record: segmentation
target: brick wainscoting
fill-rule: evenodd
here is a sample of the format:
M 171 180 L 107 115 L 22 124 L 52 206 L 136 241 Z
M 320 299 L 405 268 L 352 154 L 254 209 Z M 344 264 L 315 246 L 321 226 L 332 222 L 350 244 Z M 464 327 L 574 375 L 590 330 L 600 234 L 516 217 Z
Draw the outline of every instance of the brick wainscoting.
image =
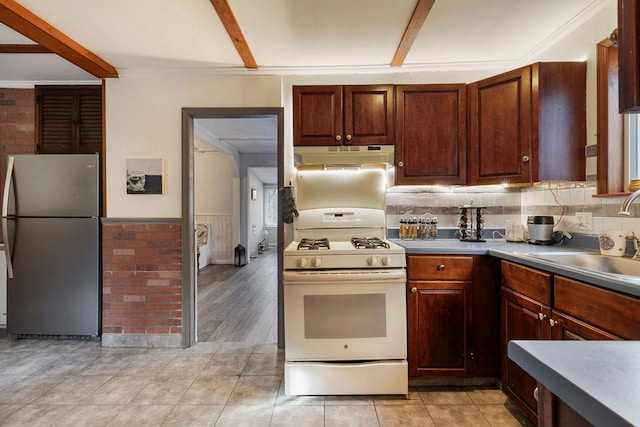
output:
M 165 223 L 139 221 L 118 223 L 105 219 L 102 227 L 103 251 L 103 276 L 102 345 L 110 347 L 180 347 L 182 343 L 182 315 L 181 228 L 180 221 Z

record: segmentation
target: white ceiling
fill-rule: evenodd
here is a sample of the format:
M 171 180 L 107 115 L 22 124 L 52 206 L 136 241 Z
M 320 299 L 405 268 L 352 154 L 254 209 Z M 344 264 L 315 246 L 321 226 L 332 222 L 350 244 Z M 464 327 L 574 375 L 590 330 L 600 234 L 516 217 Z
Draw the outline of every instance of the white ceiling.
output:
M 196 119 L 194 124 L 196 139 L 194 143 L 196 150 L 203 151 L 219 151 L 233 154 L 233 152 L 242 153 L 261 154 L 265 153 L 272 154 L 277 154 L 277 116 L 263 118 L 261 117 Z
M 277 155 L 277 115 L 269 117 L 217 118 L 207 119 L 194 119 L 194 130 L 196 137 L 194 141 L 194 147 L 197 152 L 222 152 L 227 154 L 244 153 Z M 263 183 L 273 185 L 277 184 L 277 168 L 257 167 L 250 169 Z
M 389 66 L 417 0 L 228 0 L 259 67 L 258 71 L 247 71 L 209 0 L 16 0 L 22 5 L 116 68 L 121 76 L 151 73 L 319 73 L 367 71 L 397 72 L 435 69 L 480 68 L 498 64 L 523 62 L 543 50 L 559 35 L 579 24 L 610 0 L 437 0 L 400 69 Z M 52 54 L 1 54 L 0 59 L 0 82 L 21 81 L 87 81 L 94 77 Z M 32 42 L 0 24 L 0 44 Z

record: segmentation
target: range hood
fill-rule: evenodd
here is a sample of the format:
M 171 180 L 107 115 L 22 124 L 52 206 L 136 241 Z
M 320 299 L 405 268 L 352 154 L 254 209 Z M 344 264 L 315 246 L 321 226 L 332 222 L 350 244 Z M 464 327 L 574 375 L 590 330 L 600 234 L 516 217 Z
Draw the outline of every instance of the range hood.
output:
M 383 145 L 379 146 L 294 146 L 294 162 L 296 166 L 305 165 L 313 165 L 317 166 L 322 165 L 326 167 L 342 165 L 377 164 L 387 164 L 388 168 L 392 167 L 394 160 L 394 145 Z

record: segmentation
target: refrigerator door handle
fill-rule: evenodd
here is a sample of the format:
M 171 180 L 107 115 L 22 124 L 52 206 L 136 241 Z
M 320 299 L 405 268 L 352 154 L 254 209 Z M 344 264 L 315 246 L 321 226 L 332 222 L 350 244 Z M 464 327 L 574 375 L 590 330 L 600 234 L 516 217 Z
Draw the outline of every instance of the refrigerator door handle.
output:
M 14 162 L 15 160 L 13 156 L 8 156 L 7 170 L 4 189 L 2 205 L 2 216 L 7 218 L 8 214 L 8 207 L 11 188 L 13 181 L 13 176 Z M 6 239 L 6 234 L 4 234 L 4 235 Z M 2 231 L 6 232 L 5 230 Z
M 6 263 L 7 271 L 8 278 L 13 278 L 13 271 L 11 257 L 11 250 L 12 244 L 11 239 L 8 232 L 8 221 L 9 221 L 6 217 L 2 217 L 2 231 L 4 238 L 4 250 L 6 259 Z

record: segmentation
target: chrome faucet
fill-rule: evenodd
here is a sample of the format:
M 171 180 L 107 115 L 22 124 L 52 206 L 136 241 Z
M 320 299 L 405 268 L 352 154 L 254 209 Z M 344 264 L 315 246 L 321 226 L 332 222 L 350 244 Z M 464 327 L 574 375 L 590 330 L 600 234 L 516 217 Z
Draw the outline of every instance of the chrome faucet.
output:
M 640 190 L 636 190 L 636 191 L 629 195 L 623 203 L 621 209 L 618 213 L 620 215 L 630 216 L 630 214 L 629 209 L 631 204 L 639 197 L 640 197 Z

